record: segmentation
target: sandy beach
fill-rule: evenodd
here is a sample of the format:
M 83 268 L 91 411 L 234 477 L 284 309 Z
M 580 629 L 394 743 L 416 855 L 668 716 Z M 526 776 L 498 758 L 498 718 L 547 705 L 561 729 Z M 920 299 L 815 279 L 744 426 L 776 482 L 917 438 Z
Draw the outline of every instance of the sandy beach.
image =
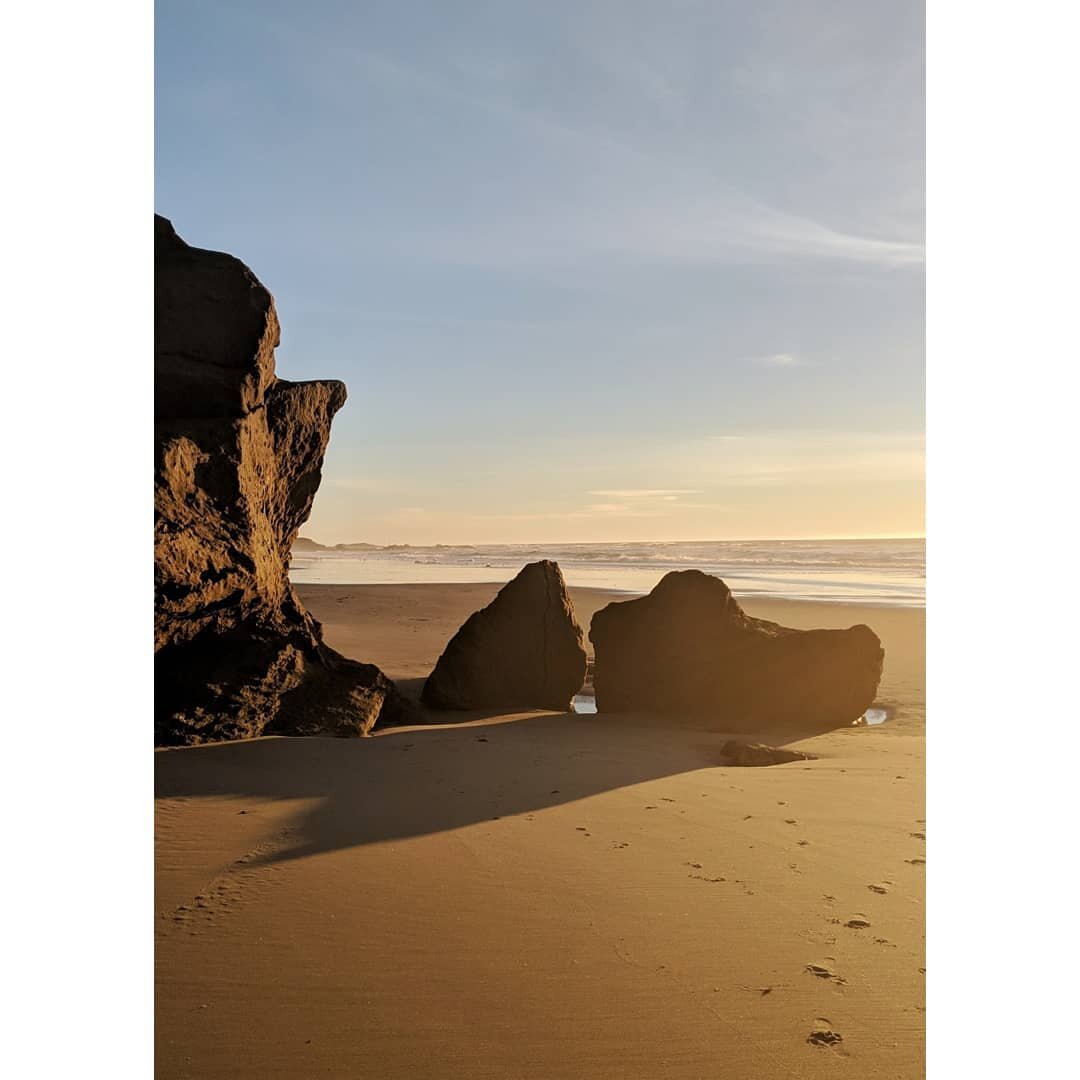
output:
M 784 740 L 818 759 L 758 770 L 717 765 L 726 734 L 671 720 L 541 713 L 454 715 L 455 722 L 391 729 L 357 740 L 273 738 L 156 752 L 156 1012 L 158 1078 L 525 1078 L 918 1077 L 924 1069 L 924 610 L 773 601 L 745 602 L 748 613 L 798 627 L 870 624 L 887 649 L 879 700 L 891 710 L 887 724 Z M 346 655 L 376 663 L 413 695 L 463 618 L 492 598 L 498 585 L 302 586 L 301 599 L 323 624 L 326 642 Z M 581 625 L 614 594 L 570 588 Z M 808 1041 L 816 1030 L 840 1035 L 830 1046 Z

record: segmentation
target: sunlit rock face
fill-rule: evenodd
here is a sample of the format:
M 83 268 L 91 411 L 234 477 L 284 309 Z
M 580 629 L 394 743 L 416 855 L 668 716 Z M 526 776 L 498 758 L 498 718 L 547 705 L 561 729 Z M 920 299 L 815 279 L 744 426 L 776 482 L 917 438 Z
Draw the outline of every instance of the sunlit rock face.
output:
M 584 683 L 587 663 L 582 631 L 576 620 L 560 569 L 554 561 L 544 560 L 526 565 L 486 608 L 472 614 L 450 641 L 425 684 L 421 700 L 430 708 L 459 709 L 534 707 L 569 711 L 571 700 Z
M 869 627 L 860 624 L 844 630 L 797 630 L 746 615 L 722 579 L 694 570 L 667 573 L 648 596 L 608 605 L 593 616 L 589 636 L 595 650 L 593 678 L 598 712 L 694 713 L 706 717 L 717 730 L 744 731 L 759 726 L 792 725 L 827 728 L 853 723 L 873 701 L 881 675 L 884 655 L 880 640 Z
M 165 218 L 155 216 L 155 741 L 163 745 L 253 737 L 268 732 L 299 734 L 362 734 L 381 720 L 392 720 L 401 704 L 392 684 L 376 667 L 345 659 L 322 643 L 319 623 L 304 610 L 288 579 L 290 548 L 318 490 L 332 417 L 347 399 L 341 381 L 288 382 L 274 376 L 274 352 L 281 336 L 273 297 L 237 258 L 188 246 Z

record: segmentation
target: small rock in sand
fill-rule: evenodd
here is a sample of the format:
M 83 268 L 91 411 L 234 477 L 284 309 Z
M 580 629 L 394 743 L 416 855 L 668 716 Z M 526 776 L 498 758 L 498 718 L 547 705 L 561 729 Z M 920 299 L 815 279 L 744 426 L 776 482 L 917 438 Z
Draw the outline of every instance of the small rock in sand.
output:
M 787 763 L 802 760 L 815 760 L 814 756 L 804 752 L 774 747 L 763 744 L 752 744 L 742 743 L 736 740 L 728 740 L 719 751 L 729 764 L 740 767 L 760 767 Z

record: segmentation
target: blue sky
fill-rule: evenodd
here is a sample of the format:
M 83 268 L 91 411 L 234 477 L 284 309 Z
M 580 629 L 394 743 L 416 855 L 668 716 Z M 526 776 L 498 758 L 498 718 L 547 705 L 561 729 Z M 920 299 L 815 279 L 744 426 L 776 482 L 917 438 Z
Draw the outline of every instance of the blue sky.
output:
M 159 0 L 156 9 L 156 206 L 190 243 L 238 254 L 275 294 L 283 329 L 277 369 L 282 378 L 343 378 L 351 395 L 335 422 L 323 483 L 305 533 L 321 540 L 423 543 L 904 535 L 923 532 L 924 138 L 923 5 L 897 0 L 770 2 L 384 2 L 245 3 Z

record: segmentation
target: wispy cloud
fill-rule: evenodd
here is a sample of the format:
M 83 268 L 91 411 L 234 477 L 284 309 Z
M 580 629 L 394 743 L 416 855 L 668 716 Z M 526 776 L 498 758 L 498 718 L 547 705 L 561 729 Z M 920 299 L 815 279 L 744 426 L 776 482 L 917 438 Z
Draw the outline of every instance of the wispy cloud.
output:
M 805 366 L 805 362 L 794 354 L 783 352 L 749 358 L 749 362 L 766 367 L 785 368 L 799 366 Z
M 860 234 L 769 205 L 690 161 L 640 147 L 602 127 L 568 119 L 564 113 L 520 103 L 512 79 L 476 80 L 450 63 L 448 70 L 419 69 L 391 55 L 338 45 L 352 72 L 390 96 L 412 95 L 451 105 L 505 124 L 512 140 L 528 133 L 543 165 L 541 196 L 525 215 L 519 202 L 501 212 L 499 206 L 486 206 L 482 220 L 418 222 L 391 238 L 399 255 L 480 267 L 578 263 L 592 259 L 713 264 L 729 262 L 792 260 L 836 260 L 888 267 L 921 266 L 926 258 L 922 243 Z M 651 80 L 661 97 L 667 93 L 660 77 L 643 66 L 634 72 L 637 78 Z M 325 65 L 311 72 L 312 79 L 325 78 Z
M 673 499 L 683 495 L 701 494 L 701 489 L 606 489 L 589 491 L 588 494 L 592 495 L 626 499 Z

